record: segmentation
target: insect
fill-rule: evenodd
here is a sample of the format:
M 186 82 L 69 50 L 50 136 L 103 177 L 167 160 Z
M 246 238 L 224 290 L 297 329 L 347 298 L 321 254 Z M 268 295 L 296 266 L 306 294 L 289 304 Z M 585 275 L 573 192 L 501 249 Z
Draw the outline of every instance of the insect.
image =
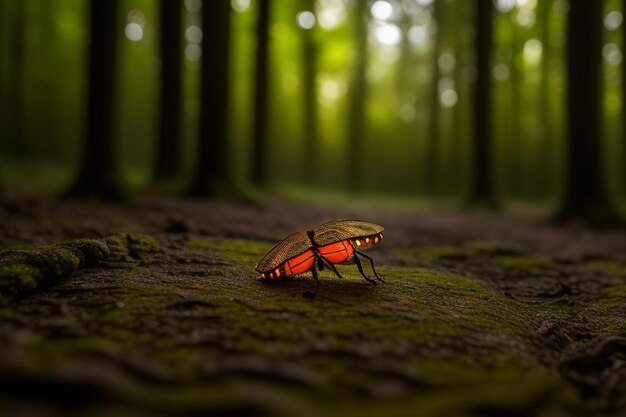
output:
M 312 298 L 316 295 L 319 284 L 317 270 L 322 271 L 326 266 L 340 278 L 343 278 L 336 268 L 335 264 L 354 262 L 362 276 L 370 283 L 376 284 L 376 280 L 369 277 L 364 273 L 360 257 L 369 260 L 375 278 L 382 282 L 386 282 L 376 272 L 373 259 L 362 251 L 378 245 L 383 239 L 384 228 L 376 224 L 353 220 L 335 220 L 323 224 L 307 231 L 300 231 L 290 234 L 277 244 L 260 260 L 255 269 L 262 274 L 260 280 L 276 280 L 284 277 L 295 276 L 311 271 L 315 282 L 315 291 L 303 294 L 308 298 Z

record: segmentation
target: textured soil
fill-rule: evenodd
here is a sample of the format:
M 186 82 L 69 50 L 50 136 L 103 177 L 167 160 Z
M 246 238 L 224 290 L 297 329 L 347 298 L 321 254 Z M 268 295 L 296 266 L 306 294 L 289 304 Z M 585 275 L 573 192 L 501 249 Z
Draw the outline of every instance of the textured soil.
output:
M 11 274 L 16 263 L 37 269 L 37 283 L 6 291 L 0 310 L 0 415 L 355 415 L 517 415 L 560 416 L 577 415 L 626 415 L 626 235 L 624 229 L 593 230 L 577 224 L 558 225 L 506 215 L 339 207 L 278 201 L 252 205 L 236 201 L 151 198 L 130 205 L 13 196 L 0 199 L 0 270 Z M 361 278 L 353 265 L 338 266 L 345 280 L 322 271 L 318 296 L 312 301 L 301 296 L 314 285 L 309 275 L 270 284 L 257 281 L 254 265 L 272 245 L 291 232 L 343 217 L 379 223 L 386 228 L 384 244 L 370 253 L 387 284 L 371 285 Z M 52 268 L 61 258 L 42 259 L 50 253 L 61 256 L 56 248 L 69 248 L 77 256 L 70 268 Z

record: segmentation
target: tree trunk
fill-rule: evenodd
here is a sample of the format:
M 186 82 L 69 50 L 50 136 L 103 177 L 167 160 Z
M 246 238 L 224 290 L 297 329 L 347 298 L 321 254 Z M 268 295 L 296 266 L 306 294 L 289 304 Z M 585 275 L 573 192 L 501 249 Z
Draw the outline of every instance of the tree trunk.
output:
M 26 42 L 26 3 L 23 1 L 16 1 L 11 3 L 13 4 L 13 12 L 9 18 L 5 18 L 7 22 L 7 46 L 8 50 L 7 61 L 7 69 L 6 100 L 5 98 L 6 112 L 4 115 L 6 118 L 6 150 L 13 155 L 22 155 L 26 150 L 24 144 L 23 113 L 24 105 L 24 82 Z
M 540 184 L 545 183 L 549 173 L 547 169 L 556 156 L 553 151 L 551 128 L 549 97 L 550 89 L 550 66 L 551 52 L 550 48 L 551 44 L 550 29 L 550 10 L 553 4 L 551 0 L 547 0 L 538 3 L 538 14 L 539 26 L 541 33 L 540 37 L 543 45 L 541 60 L 540 110 L 541 137 L 534 141 L 533 158 L 533 172 L 528 175 L 531 182 L 528 187 L 534 190 L 535 197 L 545 197 L 548 185 L 542 186 L 540 190 L 536 184 Z
M 270 0 L 258 0 L 258 14 L 256 28 L 257 45 L 256 58 L 254 110 L 252 154 L 252 181 L 256 186 L 263 187 L 267 185 L 268 179 L 267 165 L 268 161 L 268 115 L 269 99 L 268 92 L 269 42 Z
M 192 192 L 199 195 L 211 195 L 228 186 L 230 181 L 229 166 L 228 138 L 229 96 L 229 54 L 230 32 L 230 2 L 224 1 L 204 0 L 202 4 L 202 29 L 203 33 L 202 48 L 200 132 L 199 136 L 197 162 Z
M 367 47 L 367 22 L 368 4 L 364 1 L 358 1 L 355 5 L 354 61 L 349 96 L 348 147 L 348 172 L 349 184 L 352 190 L 358 192 L 362 190 L 362 175 L 363 169 L 365 125 L 365 115 L 367 91 L 366 73 L 368 52 Z
M 90 19 L 89 65 L 88 84 L 86 141 L 78 178 L 69 194 L 77 196 L 95 195 L 100 197 L 117 199 L 121 197 L 119 179 L 117 175 L 115 149 L 113 133 L 114 91 L 115 72 L 117 57 L 116 49 L 118 36 L 116 22 L 118 15 L 119 0 L 91 0 Z
M 622 105 L 621 113 L 622 117 L 622 155 L 622 159 L 621 163 L 622 167 L 622 196 L 626 195 L 626 66 L 622 61 L 622 89 L 621 93 Z M 622 34 L 622 52 L 626 47 L 626 29 L 623 24 L 621 28 Z M 626 15 L 626 0 L 622 0 L 622 13 Z
M 559 219 L 577 218 L 594 223 L 612 223 L 619 218 L 609 196 L 602 167 L 601 96 L 601 57 L 602 35 L 602 2 L 592 1 L 573 1 L 569 6 L 567 58 L 568 71 L 567 88 L 567 139 L 565 167 L 565 191 L 558 214 Z
M 520 29 L 515 19 L 515 12 L 510 12 L 512 36 L 511 49 L 512 53 L 510 74 L 511 96 L 510 122 L 507 134 L 508 150 L 506 157 L 508 162 L 507 192 L 514 196 L 519 197 L 523 188 L 524 174 L 523 164 L 524 154 L 524 146 L 521 129 L 522 125 L 521 120 L 523 111 L 528 111 L 528 109 L 522 109 L 521 101 L 522 79 L 523 75 L 519 66 L 520 64 L 519 59 L 523 52 L 523 46 L 520 40 Z
M 433 195 L 438 192 L 439 176 L 440 141 L 442 136 L 440 126 L 440 101 L 439 82 L 441 78 L 441 73 L 439 64 L 439 60 L 443 38 L 443 15 L 442 10 L 443 6 L 441 0 L 435 0 L 433 4 L 433 11 L 432 18 L 436 26 L 434 41 L 432 52 L 432 83 L 430 110 L 430 114 L 429 135 L 425 151 L 426 157 L 424 167 L 425 167 L 426 189 L 428 194 Z
M 180 0 L 161 0 L 161 14 L 160 18 L 161 26 L 160 35 L 161 67 L 160 129 L 155 168 L 155 178 L 160 179 L 169 179 L 179 174 L 181 167 L 181 139 L 180 135 L 181 119 L 181 55 L 182 9 Z
M 497 205 L 494 186 L 492 152 L 493 148 L 491 122 L 491 58 L 493 35 L 493 8 L 491 0 L 475 0 L 476 10 L 475 20 L 476 24 L 476 39 L 475 37 L 477 77 L 475 85 L 473 114 L 474 124 L 473 175 L 469 191 L 469 205 L 484 206 L 494 209 Z
M 314 37 L 314 29 L 306 30 L 303 29 L 303 57 L 303 97 L 304 145 L 305 159 L 308 168 L 304 170 L 306 180 L 315 184 L 318 178 L 319 161 L 318 124 L 318 105 L 316 84 L 317 62 L 317 47 Z M 305 0 L 305 10 L 314 11 L 314 0 Z

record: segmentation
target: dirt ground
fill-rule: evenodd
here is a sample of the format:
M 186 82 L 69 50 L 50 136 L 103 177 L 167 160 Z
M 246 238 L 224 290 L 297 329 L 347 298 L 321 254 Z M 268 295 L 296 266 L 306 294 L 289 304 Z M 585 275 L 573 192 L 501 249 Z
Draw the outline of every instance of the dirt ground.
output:
M 0 344 L 0 416 L 123 415 L 331 415 L 512 416 L 626 415 L 626 230 L 593 230 L 577 224 L 560 225 L 509 215 L 339 207 L 279 201 L 255 204 L 224 200 L 149 198 L 130 205 L 14 196 L 0 199 Z M 362 279 L 353 265 L 338 266 L 345 280 L 322 271 L 318 296 L 312 301 L 301 296 L 314 285 L 310 275 L 274 283 L 257 282 L 254 266 L 270 247 L 289 233 L 340 218 L 367 220 L 385 226 L 383 245 L 370 252 L 387 283 L 373 286 Z

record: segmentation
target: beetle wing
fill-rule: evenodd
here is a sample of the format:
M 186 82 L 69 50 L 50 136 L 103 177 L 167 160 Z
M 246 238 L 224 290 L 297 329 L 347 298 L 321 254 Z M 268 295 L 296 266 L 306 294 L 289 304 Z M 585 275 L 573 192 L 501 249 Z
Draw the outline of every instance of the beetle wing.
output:
M 335 220 L 323 224 L 313 229 L 314 233 L 314 238 L 317 244 L 321 246 L 334 243 L 342 240 L 382 233 L 384 229 L 382 226 L 372 223 L 354 220 Z
M 265 272 L 276 268 L 286 261 L 305 252 L 310 249 L 312 246 L 306 232 L 300 231 L 291 234 L 275 245 L 258 263 L 255 268 L 259 272 Z

